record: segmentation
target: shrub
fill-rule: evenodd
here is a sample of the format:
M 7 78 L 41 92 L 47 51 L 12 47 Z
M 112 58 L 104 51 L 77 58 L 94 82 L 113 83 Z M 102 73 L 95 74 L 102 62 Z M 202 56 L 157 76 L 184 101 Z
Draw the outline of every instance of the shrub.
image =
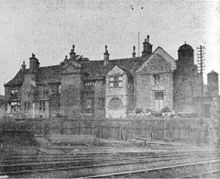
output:
M 162 109 L 162 112 L 166 113 L 167 112 L 171 112 L 170 108 L 168 107 L 166 107 Z
M 141 108 L 136 108 L 135 111 L 136 115 L 137 114 L 143 113 L 143 109 Z
M 145 113 L 151 113 L 153 111 L 151 109 L 147 108 L 146 110 L 145 108 Z
M 161 117 L 162 116 L 162 112 L 153 112 L 152 115 L 156 117 Z
M 1 119 L 0 124 L 0 134 L 4 140 L 4 141 L 11 142 L 9 141 L 14 141 L 14 143 L 22 145 L 37 145 L 37 143 L 34 136 L 34 130 L 30 122 L 29 122 L 22 120 L 18 120 L 8 117 L 4 117 L 6 118 Z
M 199 116 L 195 113 L 178 113 L 177 116 L 184 118 L 195 118 Z

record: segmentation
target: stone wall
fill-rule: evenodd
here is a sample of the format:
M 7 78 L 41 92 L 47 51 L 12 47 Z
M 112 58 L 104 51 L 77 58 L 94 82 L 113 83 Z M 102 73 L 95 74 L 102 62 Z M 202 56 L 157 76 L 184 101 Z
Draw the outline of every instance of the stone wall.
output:
M 183 68 L 183 67 L 177 69 L 174 73 L 174 93 L 173 91 L 174 99 L 174 110 L 177 112 L 194 112 L 193 109 L 193 98 L 201 96 L 201 80 L 195 67 L 196 66 L 186 67 Z
M 166 107 L 169 107 L 172 111 L 173 107 L 173 82 L 172 67 L 172 63 L 170 60 L 163 52 L 159 52 L 154 55 L 144 63 L 140 69 L 136 72 L 135 77 L 135 98 L 136 108 L 142 108 L 143 110 L 148 109 L 160 111 L 162 109 Z M 163 92 L 163 99 L 155 100 L 155 92 L 159 92 L 162 94 Z M 158 109 L 158 102 L 160 107 Z
M 61 94 L 60 98 L 61 102 L 61 111 L 62 115 L 67 116 L 74 116 L 81 111 L 82 99 L 82 95 L 81 91 L 82 87 L 82 78 L 80 74 L 66 74 L 62 76 L 61 81 Z
M 105 117 L 105 105 L 104 106 L 100 106 L 99 102 L 99 98 L 100 98 L 104 99 L 104 104 L 105 104 L 105 81 L 103 80 L 99 80 L 95 82 L 94 91 L 94 116 L 97 117 L 101 117 L 101 118 Z
M 135 79 L 135 86 L 136 108 L 142 108 L 143 110 L 147 109 L 151 109 L 154 110 L 155 106 L 154 91 L 163 91 L 164 93 L 164 107 L 168 107 L 171 109 L 173 109 L 173 78 L 172 73 L 161 73 L 163 74 L 159 74 L 161 79 L 160 78 L 160 82 L 158 84 L 154 84 L 153 74 L 141 74 L 136 76 Z
M 63 134 L 68 134 L 72 135 L 77 134 L 83 135 L 84 134 L 94 135 L 101 138 L 114 138 L 118 140 L 138 139 L 147 138 L 145 139 L 159 140 L 188 143 L 198 145 L 216 145 L 217 141 L 216 133 L 215 132 L 215 128 L 209 120 L 204 120 L 196 118 L 177 118 L 179 119 L 170 118 L 144 117 L 133 119 L 122 119 L 124 120 L 116 119 L 97 119 L 93 118 L 71 119 L 55 118 L 47 120 L 41 119 L 28 119 L 32 124 L 34 126 L 35 134 L 40 135 Z

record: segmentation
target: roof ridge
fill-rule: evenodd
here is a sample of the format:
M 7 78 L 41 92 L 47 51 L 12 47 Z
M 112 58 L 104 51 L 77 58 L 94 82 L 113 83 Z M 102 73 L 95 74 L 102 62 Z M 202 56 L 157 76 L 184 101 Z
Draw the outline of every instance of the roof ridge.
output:
M 134 59 L 139 59 L 142 57 L 128 57 L 126 58 L 119 58 L 113 59 L 109 59 L 109 61 L 121 60 Z M 104 61 L 104 59 L 100 59 L 102 60 L 90 60 L 85 62 L 95 62 Z

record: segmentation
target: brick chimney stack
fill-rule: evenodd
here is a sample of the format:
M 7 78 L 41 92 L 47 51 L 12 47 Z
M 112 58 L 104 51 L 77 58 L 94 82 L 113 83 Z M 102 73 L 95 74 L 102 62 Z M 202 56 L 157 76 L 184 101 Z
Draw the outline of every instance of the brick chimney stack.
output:
M 23 61 L 22 67 L 22 71 L 25 71 L 26 67 L 25 61 Z
M 146 54 L 151 54 L 152 52 L 152 46 L 154 46 L 150 44 L 150 37 L 148 34 L 147 37 L 143 43 L 143 46 L 142 57 L 148 55 Z
M 75 45 L 73 45 L 70 53 L 69 52 L 70 56 L 70 59 L 74 60 L 76 55 L 75 50 Z
M 135 46 L 133 46 L 133 50 L 132 57 L 136 57 Z
M 104 66 L 106 66 L 108 64 L 109 60 L 109 58 L 110 54 L 109 54 L 107 49 L 107 45 L 105 45 L 104 59 Z
M 30 72 L 36 72 L 38 69 L 40 64 L 38 59 L 36 58 L 34 53 L 32 53 L 32 57 L 28 58 L 30 59 Z

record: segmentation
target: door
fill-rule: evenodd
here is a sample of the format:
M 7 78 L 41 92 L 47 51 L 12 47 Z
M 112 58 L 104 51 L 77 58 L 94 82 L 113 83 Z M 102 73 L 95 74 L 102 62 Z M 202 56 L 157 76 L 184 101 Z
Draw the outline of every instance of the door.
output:
M 160 111 L 164 108 L 164 92 L 162 91 L 155 91 L 154 94 L 154 100 L 155 108 L 154 106 L 155 110 L 155 111 L 159 112 Z

